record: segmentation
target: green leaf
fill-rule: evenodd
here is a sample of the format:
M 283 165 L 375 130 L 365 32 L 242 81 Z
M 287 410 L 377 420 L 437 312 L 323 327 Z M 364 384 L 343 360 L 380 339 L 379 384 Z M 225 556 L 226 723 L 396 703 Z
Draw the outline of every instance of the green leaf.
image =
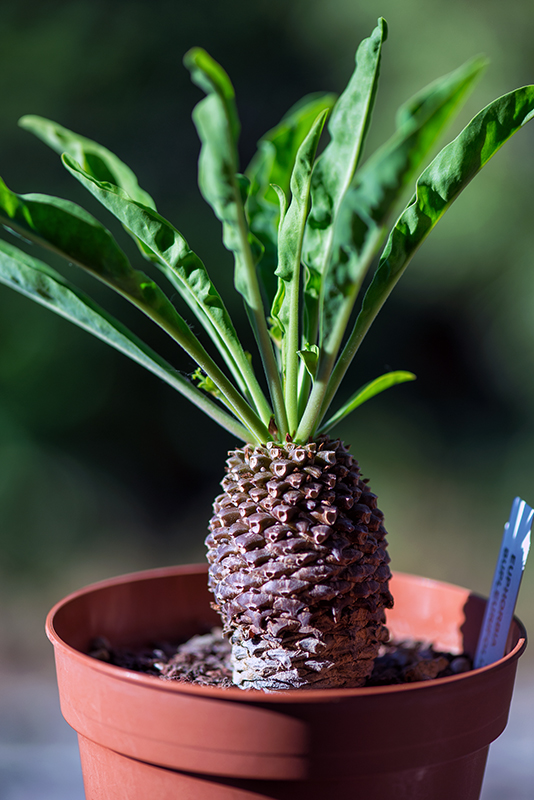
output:
M 402 125 L 389 141 L 379 148 L 355 174 L 352 183 L 341 202 L 335 222 L 331 260 L 323 280 L 319 309 L 321 357 L 316 381 L 298 430 L 298 437 L 310 436 L 327 409 L 340 374 L 344 375 L 349 364 L 349 351 L 346 346 L 335 369 L 334 364 L 346 332 L 357 296 L 368 268 L 381 243 L 385 224 L 407 183 L 426 156 L 446 124 L 458 109 L 486 65 L 485 59 L 475 58 L 448 75 L 435 81 L 420 92 L 399 110 L 398 121 Z
M 304 260 L 307 266 L 308 275 L 304 290 L 304 300 L 309 328 L 303 332 L 308 341 L 315 341 L 318 321 L 320 287 L 329 262 L 333 242 L 334 226 L 339 207 L 349 186 L 361 156 L 374 105 L 378 83 L 382 47 L 387 37 L 387 25 L 381 17 L 377 26 L 369 38 L 362 41 L 356 53 L 356 68 L 347 86 L 335 106 L 328 125 L 331 140 L 318 160 L 314 171 L 312 185 L 312 208 L 308 220 L 304 245 Z
M 476 115 L 455 140 L 442 149 L 417 180 L 415 194 L 400 216 L 390 234 L 376 271 L 364 297 L 356 323 L 331 377 L 322 410 L 324 414 L 346 371 L 376 316 L 417 250 L 453 202 L 496 152 L 524 125 L 534 117 L 534 86 L 526 86 L 513 91 L 497 99 Z
M 199 186 L 202 194 L 223 224 L 223 240 L 225 247 L 235 255 L 235 285 L 250 307 L 254 305 L 250 276 L 252 255 L 250 245 L 252 237 L 246 227 L 240 184 L 237 174 L 239 172 L 237 146 L 240 128 L 235 101 L 234 89 L 225 71 L 202 48 L 194 48 L 184 56 L 184 64 L 190 70 L 192 80 L 207 93 L 207 97 L 198 103 L 193 112 L 193 119 L 202 143 L 199 161 Z
M 278 231 L 284 219 L 287 209 L 288 202 L 287 197 L 287 193 L 277 184 L 273 183 L 271 187 L 277 197 L 279 208 L 279 218 Z M 273 275 L 278 265 L 278 234 L 277 232 L 276 247 L 276 261 L 273 268 Z
M 183 60 L 185 66 L 190 72 L 192 81 L 204 91 L 208 96 L 214 94 L 218 97 L 221 102 L 228 125 L 232 142 L 237 143 L 240 132 L 240 126 L 235 101 L 235 92 L 229 77 L 223 68 L 203 49 L 196 47 L 187 52 Z
M 233 418 L 204 395 L 147 345 L 80 291 L 66 281 L 57 273 L 44 263 L 31 257 L 8 243 L 0 240 L 0 281 L 87 331 L 129 357 L 170 385 L 230 432 L 246 442 L 248 438 L 248 431 Z
M 320 428 L 318 433 L 322 434 L 327 432 L 350 413 L 365 402 L 378 394 L 395 385 L 409 381 L 415 380 L 416 376 L 412 373 L 407 371 L 394 371 L 385 374 L 369 382 L 356 391 L 348 401 L 324 424 Z
M 313 380 L 316 374 L 318 360 L 320 352 L 317 345 L 311 345 L 307 344 L 303 349 L 297 351 L 298 356 L 303 362 L 307 372 L 312 379 Z
M 271 312 L 273 319 L 277 320 L 284 334 L 282 341 L 282 363 L 284 378 L 285 401 L 290 433 L 294 433 L 297 427 L 298 391 L 299 308 L 301 251 L 308 209 L 312 172 L 317 147 L 328 111 L 324 110 L 318 116 L 300 147 L 297 154 L 290 182 L 291 202 L 281 221 L 279 232 L 279 259 L 276 274 L 279 279 L 279 289 Z
M 112 183 L 124 189 L 130 197 L 138 202 L 155 209 L 155 202 L 148 193 L 139 187 L 137 178 L 131 169 L 107 148 L 52 121 L 39 116 L 31 115 L 25 115 L 19 121 L 19 126 L 35 135 L 60 155 L 66 153 L 79 163 L 86 172 L 98 180 Z
M 311 179 L 315 155 L 327 113 L 326 109 L 319 114 L 300 147 L 296 156 L 290 182 L 291 201 L 287 210 L 283 208 L 278 236 L 279 250 L 278 266 L 275 272 L 279 279 L 288 282 L 293 280 L 295 274 L 299 272 L 303 237 L 309 202 Z M 281 202 L 285 196 L 280 187 L 275 185 Z
M 306 96 L 292 106 L 277 125 L 263 136 L 258 143 L 258 149 L 245 172 L 251 183 L 246 208 L 250 229 L 261 242 L 264 247 L 264 253 L 258 267 L 268 304 L 272 304 L 277 285 L 274 273 L 277 265 L 278 228 L 280 212 L 275 185 L 287 196 L 290 190 L 290 180 L 297 152 L 320 112 L 333 107 L 337 98 L 335 94 L 315 93 Z
M 239 125 L 233 88 L 224 70 L 201 48 L 194 48 L 185 55 L 184 63 L 191 73 L 192 80 L 207 93 L 207 97 L 198 103 L 193 112 L 193 119 L 202 144 L 199 160 L 199 186 L 202 194 L 222 223 L 224 246 L 233 253 L 235 262 L 234 279 L 235 288 L 243 297 L 260 351 L 275 411 L 277 428 L 283 438 L 287 432 L 287 422 L 281 383 L 273 348 L 267 325 L 256 268 L 257 260 L 262 250 L 261 244 L 249 230 L 241 194 L 242 184 L 237 176 L 238 170 L 237 142 L 239 133 Z
M 442 150 L 417 180 L 415 193 L 393 228 L 372 281 L 364 297 L 361 310 L 349 343 L 354 354 L 375 317 L 417 250 L 446 211 L 463 190 L 507 140 L 534 117 L 534 86 L 526 86 L 513 91 L 497 99 L 476 115 L 457 137 Z
M 258 149 L 245 172 L 253 187 L 248 203 L 254 200 L 259 203 L 264 201 L 278 210 L 277 199 L 271 188 L 272 184 L 278 185 L 287 196 L 290 190 L 290 181 L 297 152 L 321 112 L 332 109 L 337 99 L 334 93 L 313 93 L 304 97 L 290 108 L 275 127 L 262 136 L 258 143 Z M 276 244 L 277 228 L 272 229 L 273 240 Z
M 119 187 L 97 180 L 86 172 L 70 156 L 64 156 L 63 161 L 68 170 L 136 237 L 153 256 L 154 262 L 180 294 L 204 326 L 231 370 L 239 385 L 249 391 L 254 403 L 267 424 L 272 413 L 259 386 L 223 301 L 211 280 L 202 261 L 191 249 L 180 232 L 154 210 L 133 200 Z
M 486 67 L 488 61 L 483 57 L 475 57 L 452 72 L 434 81 L 401 107 L 397 113 L 397 129 L 393 136 L 371 156 L 356 174 L 344 202 L 343 214 L 351 220 L 350 227 L 345 223 L 350 235 L 343 236 L 343 221 L 335 232 L 335 246 L 343 248 L 346 237 L 348 252 L 359 247 L 364 238 L 368 220 L 380 224 L 387 218 L 405 187 L 412 179 L 445 127 L 454 117 Z M 361 221 L 355 231 L 355 214 Z M 353 235 L 359 232 L 359 238 Z
M 260 439 L 264 438 L 266 427 L 262 425 L 254 412 L 213 361 L 189 327 L 157 284 L 142 272 L 133 269 L 128 260 L 109 232 L 87 212 L 69 201 L 37 194 L 21 196 L 13 194 L 0 179 L 0 222 L 26 237 L 54 251 L 88 271 L 122 295 L 135 305 L 171 336 L 211 377 L 238 417 L 250 427 L 252 433 Z
M 0 178 L 0 221 L 4 226 L 53 251 L 88 271 L 123 295 L 165 329 L 186 337 L 191 335 L 188 327 L 159 287 L 145 274 L 132 268 L 127 258 L 107 229 L 87 212 L 70 201 L 38 194 L 15 195 Z
M 139 187 L 137 178 L 132 170 L 107 148 L 52 121 L 38 116 L 30 115 L 22 117 L 19 121 L 19 126 L 31 132 L 49 146 L 60 155 L 65 153 L 73 158 L 84 170 L 88 174 L 100 182 L 108 182 L 121 188 L 134 200 L 155 210 L 156 206 L 154 200 L 146 191 Z M 132 236 L 144 258 L 154 260 L 152 252 L 146 249 L 140 240 Z M 131 231 L 126 229 L 131 236 Z
M 334 343 L 330 347 L 325 344 L 326 350 L 331 351 L 339 347 L 341 325 L 345 331 L 358 292 L 369 264 L 361 257 L 371 232 L 384 225 L 408 183 L 414 176 L 445 126 L 457 111 L 486 65 L 485 59 L 476 58 L 426 87 L 400 109 L 397 115 L 399 126 L 396 132 L 358 171 L 340 206 L 334 229 L 332 260 L 324 279 L 324 293 L 322 315 L 322 336 L 325 341 L 333 331 Z

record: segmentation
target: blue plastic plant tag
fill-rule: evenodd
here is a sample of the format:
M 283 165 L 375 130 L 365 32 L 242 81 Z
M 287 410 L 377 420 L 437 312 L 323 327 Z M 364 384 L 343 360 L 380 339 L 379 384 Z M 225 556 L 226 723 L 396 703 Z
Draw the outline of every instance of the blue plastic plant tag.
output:
M 493 663 L 504 656 L 509 630 L 513 615 L 524 569 L 530 546 L 530 534 L 534 512 L 521 498 L 516 497 L 513 503 L 509 520 L 505 525 L 503 537 L 490 595 L 486 608 L 473 667 L 478 668 Z

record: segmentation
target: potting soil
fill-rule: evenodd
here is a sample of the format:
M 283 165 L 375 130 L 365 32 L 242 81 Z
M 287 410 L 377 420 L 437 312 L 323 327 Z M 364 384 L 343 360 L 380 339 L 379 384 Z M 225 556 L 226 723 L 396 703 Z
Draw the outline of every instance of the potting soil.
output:
M 123 668 L 159 677 L 165 680 L 175 680 L 210 686 L 232 687 L 231 647 L 228 641 L 224 639 L 220 628 L 214 628 L 207 633 L 194 636 L 186 642 L 177 645 L 166 642 L 159 642 L 147 647 L 135 648 L 116 647 L 102 636 L 93 642 L 89 654 L 95 658 Z M 465 654 L 460 655 L 437 651 L 427 643 L 410 641 L 394 642 L 383 644 L 371 675 L 367 680 L 366 686 L 388 685 L 434 679 L 467 671 L 473 668 L 471 658 Z

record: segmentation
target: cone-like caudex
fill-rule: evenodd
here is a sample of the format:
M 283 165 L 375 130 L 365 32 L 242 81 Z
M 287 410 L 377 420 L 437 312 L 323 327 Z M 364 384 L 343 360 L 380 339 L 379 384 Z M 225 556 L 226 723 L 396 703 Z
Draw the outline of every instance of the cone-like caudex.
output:
M 356 461 L 341 442 L 322 437 L 315 443 L 303 446 L 291 445 L 247 446 L 230 454 L 223 483 L 224 493 L 217 497 L 208 537 L 209 583 L 232 645 L 233 679 L 241 687 L 273 690 L 302 687 L 316 688 L 360 686 L 371 672 L 380 644 L 388 638 L 384 609 L 393 606 L 387 583 L 390 576 L 382 512 L 376 507 L 376 498 L 362 478 Z

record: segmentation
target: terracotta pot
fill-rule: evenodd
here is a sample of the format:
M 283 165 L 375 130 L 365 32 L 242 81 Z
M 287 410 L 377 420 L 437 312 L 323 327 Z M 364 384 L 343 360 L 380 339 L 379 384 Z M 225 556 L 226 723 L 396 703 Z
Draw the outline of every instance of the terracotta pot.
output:
M 188 637 L 216 625 L 218 616 L 210 609 L 205 567 L 189 566 L 139 573 L 96 584 L 67 597 L 52 609 L 47 620 L 47 633 L 54 646 L 62 710 L 67 722 L 78 732 L 87 800 L 202 800 L 259 800 L 263 798 L 321 800 L 339 798 L 374 800 L 476 800 L 479 796 L 489 744 L 506 728 L 518 657 L 526 647 L 526 631 L 516 618 L 511 627 L 508 655 L 488 667 L 438 680 L 385 687 L 336 690 L 287 691 L 273 694 L 181 684 L 135 673 L 93 659 L 85 654 L 93 637 L 104 635 L 117 645 L 143 644 L 158 639 Z M 454 585 L 397 573 L 391 582 L 396 605 L 387 618 L 392 635 L 427 640 L 448 651 L 473 653 L 486 601 Z

